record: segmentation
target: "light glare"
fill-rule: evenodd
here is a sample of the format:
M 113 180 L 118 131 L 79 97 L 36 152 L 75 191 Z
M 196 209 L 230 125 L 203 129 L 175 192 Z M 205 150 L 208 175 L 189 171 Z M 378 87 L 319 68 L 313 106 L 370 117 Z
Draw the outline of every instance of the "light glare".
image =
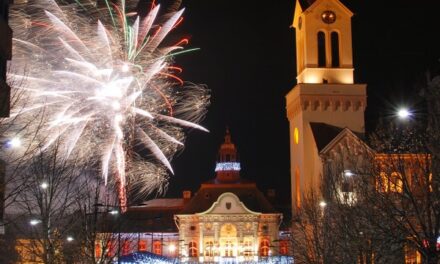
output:
M 50 185 L 46 182 L 42 182 L 44 183 L 41 183 L 40 187 L 43 189 L 47 189 L 49 186 Z
M 403 108 L 399 110 L 397 114 L 400 119 L 406 119 L 411 116 L 411 114 L 409 110 L 405 108 Z

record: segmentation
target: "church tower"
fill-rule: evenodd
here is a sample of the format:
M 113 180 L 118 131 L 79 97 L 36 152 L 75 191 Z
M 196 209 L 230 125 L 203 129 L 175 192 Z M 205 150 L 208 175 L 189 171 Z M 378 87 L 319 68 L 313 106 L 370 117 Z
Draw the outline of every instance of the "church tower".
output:
M 364 133 L 364 112 L 366 105 L 366 84 L 355 84 L 353 78 L 353 70 L 351 20 L 353 13 L 338 0 L 297 0 L 294 15 L 293 26 L 296 32 L 297 84 L 286 96 L 286 103 L 287 115 L 290 126 L 290 141 L 292 206 L 293 210 L 301 206 L 301 197 L 303 193 L 312 190 L 319 191 L 322 177 L 322 165 L 319 155 L 319 148 L 320 138 L 325 132 L 321 129 L 321 134 L 316 133 L 320 127 L 347 128 L 354 132 Z

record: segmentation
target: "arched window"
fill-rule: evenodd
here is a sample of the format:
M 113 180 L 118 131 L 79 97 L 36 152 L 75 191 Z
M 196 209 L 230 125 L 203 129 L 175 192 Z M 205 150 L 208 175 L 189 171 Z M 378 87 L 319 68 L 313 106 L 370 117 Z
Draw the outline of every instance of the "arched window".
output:
M 232 241 L 229 240 L 224 243 L 224 255 L 227 257 L 232 257 L 234 253 L 233 251 L 234 243 L 233 245 Z
M 138 246 L 138 250 L 141 251 L 147 251 L 147 242 L 144 240 L 140 240 Z
M 296 168 L 295 173 L 295 187 L 296 205 L 296 206 L 298 210 L 301 206 L 301 201 L 300 184 L 300 175 L 299 170 L 300 169 Z
M 397 172 L 393 172 L 392 174 L 391 172 L 390 182 L 389 184 L 390 188 L 390 192 L 402 193 L 403 189 L 403 183 L 401 174 Z
M 157 255 L 162 255 L 162 246 L 161 241 L 156 240 L 156 241 L 153 242 L 153 253 Z
M 212 257 L 214 256 L 214 245 L 213 241 L 209 241 L 205 243 L 205 248 L 204 253 L 205 251 L 205 256 Z
M 102 252 L 101 245 L 98 241 L 96 244 L 95 242 L 95 257 L 96 259 L 100 259 L 102 255 Z
M 244 256 L 252 256 L 253 254 L 252 245 L 252 241 L 250 240 L 246 240 L 244 241 L 243 250 L 244 250 L 243 253 Z
M 331 47 L 332 63 L 332 67 L 338 67 L 340 66 L 339 49 L 339 34 L 336 32 L 332 32 L 331 35 Z
M 116 242 L 111 240 L 112 241 L 108 241 L 107 244 L 106 249 L 106 253 L 107 257 L 113 257 L 115 256 L 116 248 L 116 244 L 117 246 Z
M 130 241 L 126 240 L 125 240 L 122 245 L 122 255 L 128 255 L 130 252 Z
M 269 241 L 267 239 L 263 239 L 260 243 L 260 256 L 266 257 L 269 256 Z
M 196 257 L 198 256 L 198 252 L 197 243 L 193 241 L 191 241 L 190 243 L 189 241 L 188 248 L 188 253 L 189 257 Z
M 318 46 L 318 67 L 326 67 L 326 52 L 325 37 L 325 33 L 321 31 L 319 31 L 317 36 Z
M 280 255 L 288 255 L 288 241 L 283 240 L 281 241 L 280 242 L 280 247 L 279 249 Z

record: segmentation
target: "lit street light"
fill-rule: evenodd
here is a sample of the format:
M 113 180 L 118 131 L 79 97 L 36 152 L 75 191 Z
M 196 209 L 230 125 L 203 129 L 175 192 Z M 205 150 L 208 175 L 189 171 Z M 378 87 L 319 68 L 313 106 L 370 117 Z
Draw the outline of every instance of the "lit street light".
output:
M 46 182 L 44 182 L 40 184 L 40 187 L 43 189 L 47 189 L 49 186 L 50 185 Z
M 115 209 L 112 210 L 108 212 L 112 215 L 116 215 L 119 214 L 119 211 Z
M 326 207 L 327 203 L 325 201 L 321 201 L 319 204 L 319 206 L 323 208 Z
M 346 177 L 350 177 L 354 175 L 354 173 L 353 172 L 349 170 L 345 170 L 344 172 L 344 176 Z
M 411 116 L 411 112 L 406 108 L 402 108 L 398 110 L 397 115 L 400 119 L 406 119 L 410 117 Z
M 31 221 L 30 219 L 30 223 L 29 221 L 30 225 L 34 226 L 40 223 L 42 221 L 37 219 L 32 219 Z
M 66 238 L 67 242 L 71 242 L 75 239 L 71 236 L 69 236 Z
M 20 146 L 21 144 L 21 140 L 17 137 L 15 137 L 13 138 L 7 142 L 7 145 L 12 148 L 15 148 Z

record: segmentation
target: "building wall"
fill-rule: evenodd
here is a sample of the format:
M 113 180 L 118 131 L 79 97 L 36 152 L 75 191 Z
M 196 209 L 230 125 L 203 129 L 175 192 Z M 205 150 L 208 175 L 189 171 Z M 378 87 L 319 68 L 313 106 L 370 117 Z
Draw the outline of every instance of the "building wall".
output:
M 8 24 L 9 0 L 0 0 L 0 57 L 0 117 L 9 117 L 10 92 L 10 88 L 7 84 L 6 81 L 7 61 L 11 59 L 12 49 L 12 31 Z
M 256 261 L 260 259 L 279 254 L 279 250 L 273 250 L 278 246 L 279 234 L 279 226 L 283 215 L 277 213 L 267 214 L 250 211 L 233 193 L 223 193 L 213 205 L 207 211 L 194 214 L 180 215 L 176 215 L 176 220 L 179 230 L 179 248 L 180 260 L 184 263 L 203 262 L 234 261 Z

